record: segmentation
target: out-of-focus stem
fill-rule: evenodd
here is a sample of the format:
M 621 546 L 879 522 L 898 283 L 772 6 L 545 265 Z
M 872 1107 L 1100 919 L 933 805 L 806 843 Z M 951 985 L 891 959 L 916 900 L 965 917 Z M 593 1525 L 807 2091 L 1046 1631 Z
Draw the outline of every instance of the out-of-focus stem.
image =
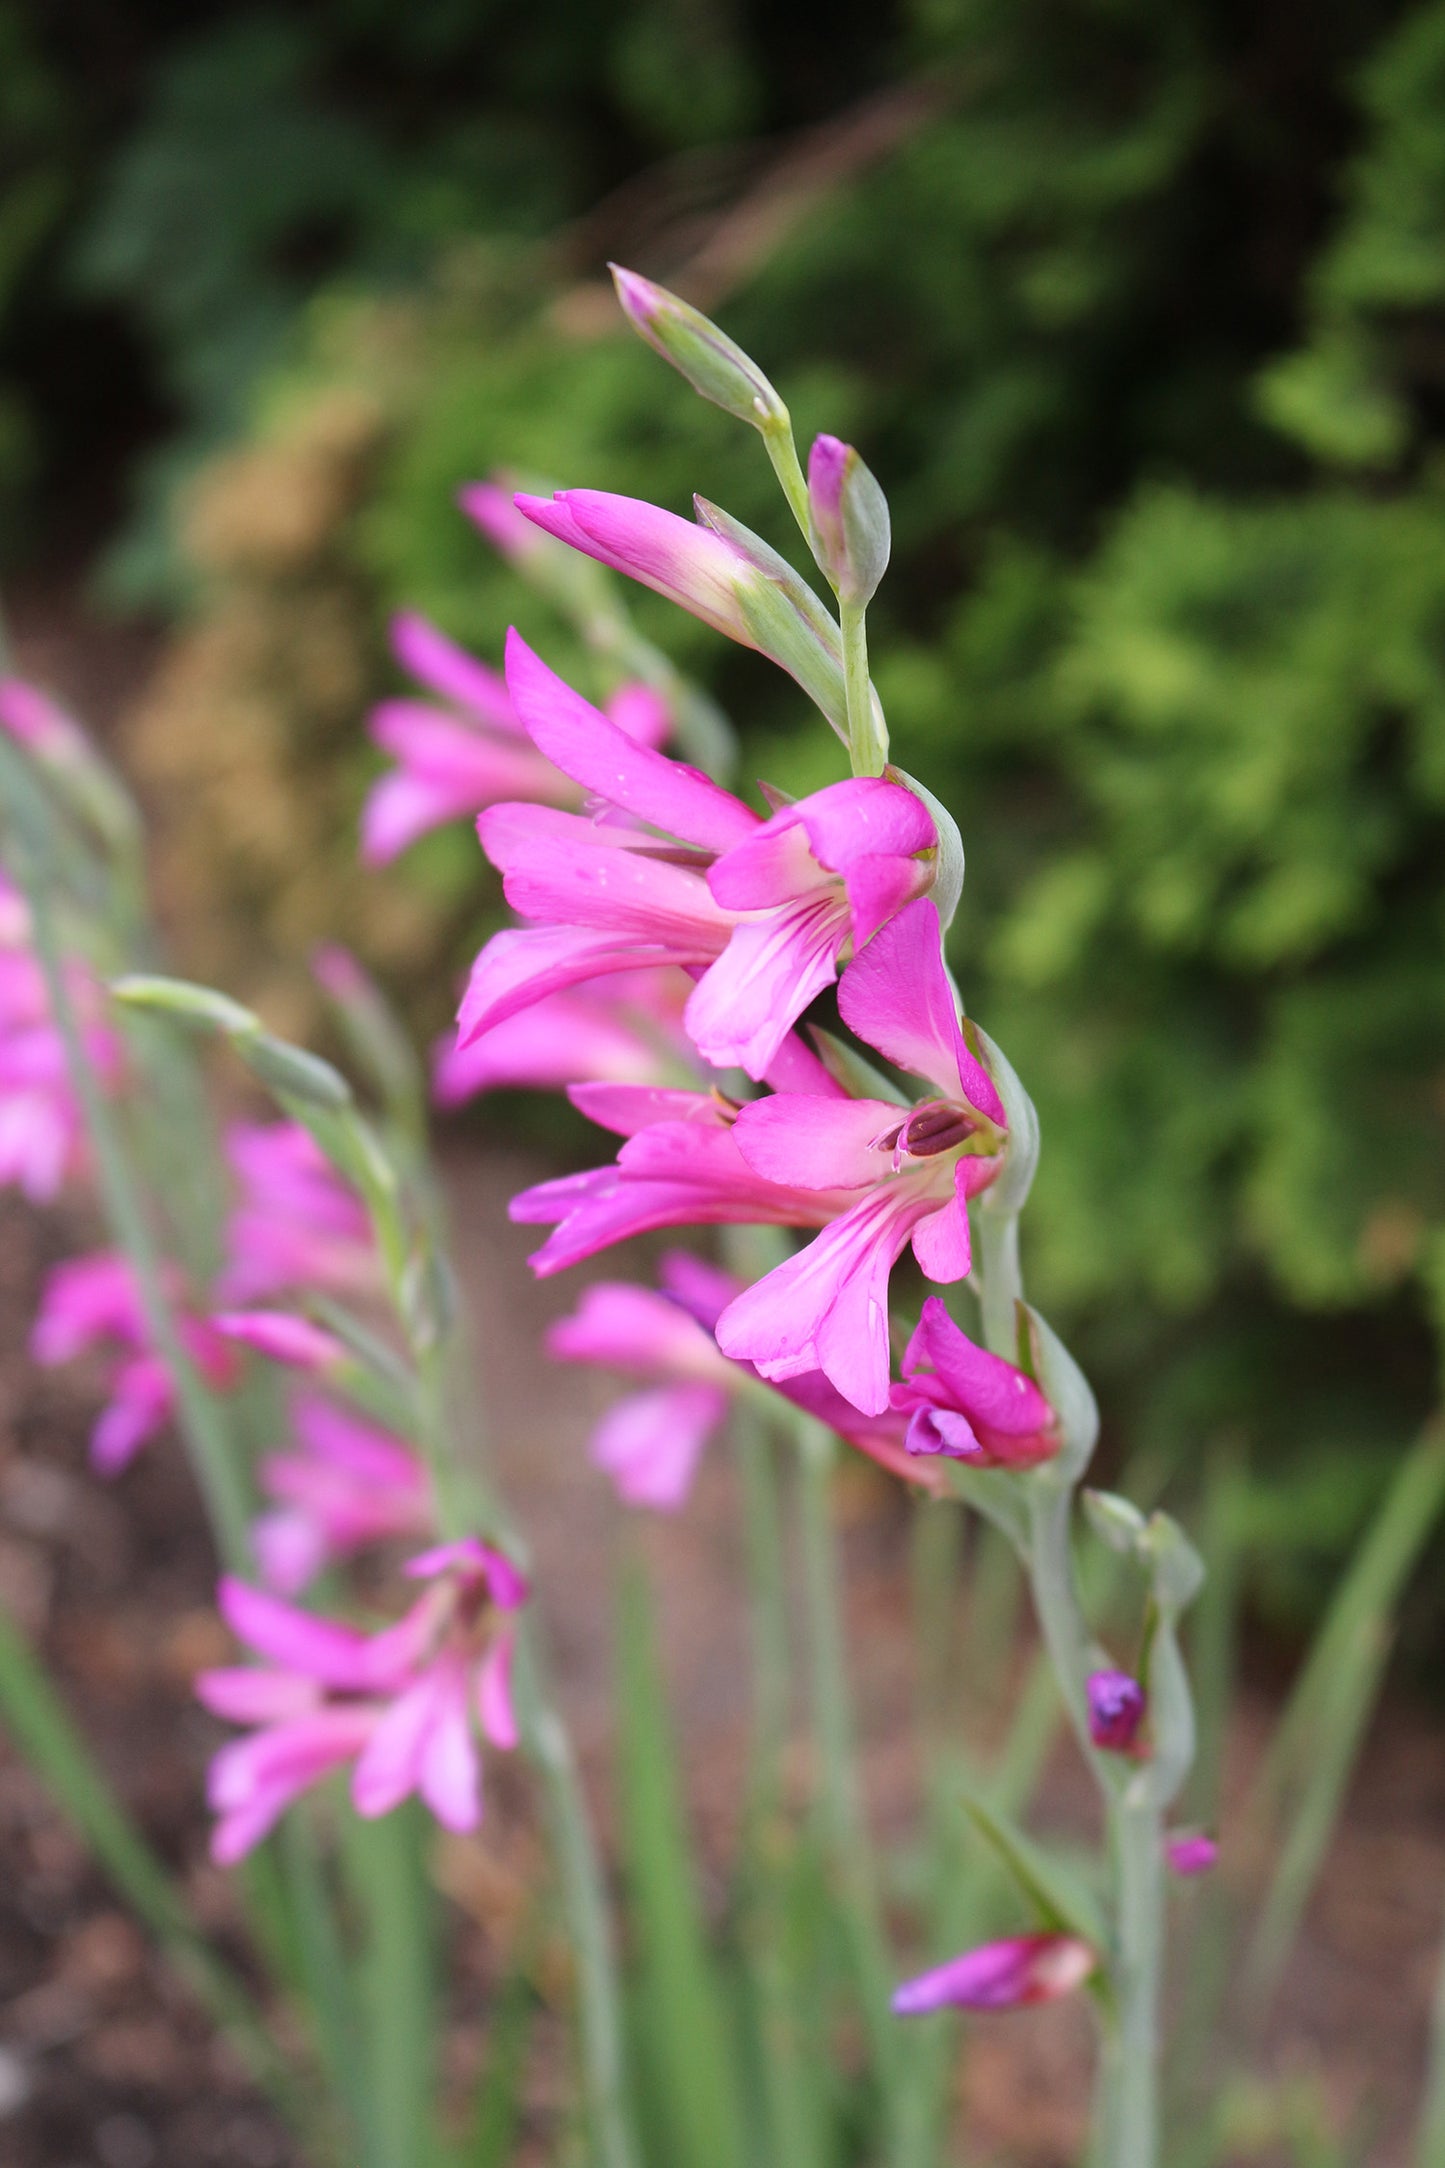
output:
M 875 712 L 868 663 L 866 631 L 866 606 L 840 598 L 839 602 L 851 766 L 855 776 L 881 776 L 887 761 L 886 734 L 881 733 Z
M 790 422 L 785 418 L 772 419 L 761 431 L 765 447 L 790 510 L 805 539 L 811 543 L 811 523 L 807 483 L 799 460 Z
M 885 2157 L 891 2168 L 902 2168 L 913 2156 L 911 2126 L 898 2069 L 902 2050 L 898 2025 L 891 2013 L 889 1963 L 859 1787 L 846 1677 L 844 1624 L 830 1506 L 830 1478 L 835 1448 L 831 1434 L 811 1418 L 795 1419 L 799 1451 L 799 1514 L 816 1745 L 819 1757 L 824 1822 L 842 1887 L 844 1919 L 852 1945 L 875 2067 L 878 2071 L 887 2124 Z
M 31 915 L 33 936 L 51 1010 L 64 1045 L 70 1078 L 82 1110 L 107 1218 L 132 1268 L 149 1335 L 174 1384 L 180 1426 L 208 1510 L 219 1551 L 230 1568 L 245 1570 L 250 1558 L 248 1493 L 232 1443 L 216 1403 L 183 1347 L 164 1285 L 161 1261 L 119 1127 L 91 1065 L 67 986 L 46 884 L 22 848 L 21 877 Z
M 744 1502 L 744 1532 L 750 1596 L 750 1617 L 754 1670 L 754 1765 L 752 1779 L 752 1810 L 755 1821 L 766 1819 L 776 1808 L 789 1715 L 789 1665 L 787 1607 L 781 1535 L 781 1497 L 771 1442 L 753 1408 L 744 1404 L 734 1409 L 733 1429 Z
M 577 1996 L 586 2124 L 597 2168 L 638 2168 L 626 2094 L 620 1995 L 603 1878 L 573 1751 L 565 1727 L 551 1706 L 535 1632 L 524 1623 L 517 1646 L 517 1687 L 526 1745 L 542 1779 L 562 1898 L 577 1970 Z

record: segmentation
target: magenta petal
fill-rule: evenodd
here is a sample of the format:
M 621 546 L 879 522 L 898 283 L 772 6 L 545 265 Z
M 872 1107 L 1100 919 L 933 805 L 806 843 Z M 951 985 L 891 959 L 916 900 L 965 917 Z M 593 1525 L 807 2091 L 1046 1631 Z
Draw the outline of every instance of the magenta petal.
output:
M 603 975 L 633 971 L 641 964 L 672 962 L 672 952 L 660 942 L 649 948 L 614 930 L 582 930 L 565 925 L 504 930 L 493 937 L 476 958 L 458 1016 L 458 1047 L 465 1050 L 483 1034 L 553 994 Z
M 505 679 L 491 667 L 470 655 L 419 614 L 408 612 L 394 616 L 390 629 L 392 650 L 401 666 L 414 678 L 445 699 L 470 712 L 496 730 L 521 736 L 521 725 L 510 700 Z
M 905 1359 L 905 1367 L 917 1367 L 917 1356 L 926 1355 L 927 1361 L 956 1404 L 981 1426 L 1010 1436 L 1050 1429 L 1054 1420 L 1053 1409 L 1034 1381 L 1015 1365 L 975 1344 L 952 1319 L 941 1297 L 931 1297 L 925 1302 L 919 1328 Z
M 248 1666 L 219 1667 L 198 1673 L 192 1684 L 197 1697 L 210 1712 L 230 1722 L 247 1725 L 267 1725 L 299 1715 L 320 1705 L 320 1689 L 317 1683 L 291 1672 Z
M 827 890 L 762 919 L 746 921 L 733 929 L 725 948 L 696 984 L 685 1011 L 686 1028 L 705 1060 L 718 1069 L 739 1066 L 756 1079 L 766 1074 L 794 1023 L 814 998 L 835 980 L 837 952 L 849 933 L 848 915 L 842 900 Z
M 565 774 L 591 792 L 654 827 L 694 845 L 722 851 L 751 833 L 759 824 L 758 815 L 702 773 L 651 749 L 587 702 L 542 662 L 514 629 L 507 640 L 507 680 L 518 711 L 536 746 Z
M 670 1296 L 626 1282 L 604 1282 L 587 1289 L 574 1313 L 555 1322 L 546 1332 L 547 1351 L 557 1359 L 595 1363 L 641 1377 L 724 1383 L 736 1376 L 709 1333 Z
M 1166 1838 L 1164 1847 L 1166 1862 L 1172 1872 L 1181 1877 L 1190 1878 L 1210 1871 L 1217 1863 L 1219 1848 L 1217 1841 L 1209 1835 L 1199 1832 L 1180 1832 Z
M 1136 1747 L 1146 1711 L 1146 1695 L 1141 1683 L 1130 1674 L 1116 1669 L 1098 1669 L 1089 1674 L 1086 1684 L 1089 1733 L 1094 1745 L 1104 1751 L 1130 1753 Z
M 278 1666 L 337 1690 L 364 1691 L 369 1683 L 367 1636 L 350 1627 L 315 1616 L 228 1575 L 218 1584 L 218 1607 L 223 1619 L 240 1641 Z
M 741 912 L 779 908 L 798 901 L 811 892 L 836 887 L 832 875 L 816 859 L 797 807 L 786 807 L 756 828 L 752 834 L 719 857 L 707 871 L 708 884 L 716 901 L 727 910 Z
M 710 530 L 646 502 L 604 492 L 577 489 L 559 492 L 549 500 L 518 493 L 516 508 L 546 532 L 673 600 L 721 633 L 749 646 L 755 645 L 738 602 L 739 554 L 732 546 Z
M 930 1280 L 944 1285 L 968 1277 L 971 1263 L 971 1241 L 967 1208 L 962 1198 L 956 1195 L 942 1204 L 935 1212 L 920 1221 L 913 1231 L 912 1244 L 915 1257 L 921 1269 Z
M 478 831 L 488 855 L 502 872 L 507 902 L 524 918 L 613 933 L 667 951 L 658 958 L 644 955 L 637 961 L 707 961 L 722 949 L 733 922 L 717 907 L 701 874 L 635 847 L 635 832 L 604 827 L 539 805 L 496 805 L 479 817 Z
M 954 1101 L 961 1095 L 979 1113 L 1005 1127 L 1005 1113 L 991 1078 L 967 1048 L 959 1028 L 955 998 L 945 970 L 938 913 L 931 899 L 921 896 L 900 911 L 874 935 L 844 972 L 839 995 L 840 1012 L 852 1031 L 900 1067 L 933 1083 L 943 1096 Z
M 910 862 L 938 845 L 936 825 L 919 798 L 907 788 L 880 778 L 851 778 L 826 787 L 802 799 L 791 810 L 804 825 L 818 863 L 836 873 L 847 875 L 858 862 L 881 856 Z
M 984 1465 L 990 1464 L 991 1458 L 964 1415 L 947 1407 L 926 1404 L 915 1409 L 909 1419 L 904 1450 L 915 1456 L 941 1456 Z
M 694 1123 L 716 1129 L 723 1119 L 719 1103 L 712 1094 L 680 1088 L 596 1081 L 569 1087 L 568 1097 L 577 1108 L 604 1129 L 628 1138 L 660 1123 Z
M 1070 1992 L 1088 1978 L 1098 1963 L 1093 1949 L 1078 1938 L 1060 1934 L 1043 1934 L 1000 1940 L 975 1949 L 898 1987 L 892 1999 L 893 2012 L 901 2016 L 925 2014 L 948 2006 L 977 2010 L 999 2010 L 1050 2001 Z
M 139 1449 L 165 1425 L 174 1407 L 174 1390 L 168 1370 L 160 1358 L 139 1355 L 122 1364 L 113 1376 L 111 1401 L 102 1412 L 92 1432 L 90 1446 L 92 1463 L 99 1474 L 113 1476 L 127 1466 Z
M 611 1477 L 620 1498 L 628 1504 L 663 1512 L 675 1512 L 686 1502 L 704 1446 L 727 1413 L 728 1393 L 720 1387 L 696 1384 L 665 1387 L 629 1395 L 615 1404 L 594 1430 L 588 1453 L 594 1463 Z
M 811 1244 L 736 1298 L 719 1320 L 717 1338 L 725 1354 L 752 1362 L 763 1376 L 778 1381 L 811 1369 L 821 1370 L 848 1402 L 868 1415 L 882 1414 L 889 1406 L 888 1280 L 891 1269 L 918 1218 L 931 1209 L 929 1197 L 902 1180 L 870 1194 L 824 1228 Z
M 806 1189 L 862 1189 L 892 1177 L 892 1145 L 879 1142 L 900 1129 L 908 1111 L 889 1102 L 853 1099 L 820 1101 L 814 1097 L 779 1093 L 743 1106 L 732 1129 L 739 1153 L 757 1173 L 779 1183 Z
M 515 1632 L 509 1628 L 498 1634 L 478 1666 L 476 1686 L 478 1718 L 484 1738 L 501 1751 L 510 1751 L 519 1744 L 520 1730 L 515 1712 L 512 1688 L 512 1672 L 515 1649 Z
M 375 1818 L 390 1812 L 418 1786 L 431 1731 L 440 1714 L 437 1677 L 433 1666 L 399 1694 L 379 1716 L 354 1769 L 351 1791 L 356 1811 L 365 1818 Z
M 417 1788 L 421 1797 L 442 1826 L 459 1834 L 475 1829 L 482 1819 L 480 1759 L 471 1726 L 468 1666 L 463 1658 L 456 1656 L 437 1662 L 433 1717 L 421 1751 Z

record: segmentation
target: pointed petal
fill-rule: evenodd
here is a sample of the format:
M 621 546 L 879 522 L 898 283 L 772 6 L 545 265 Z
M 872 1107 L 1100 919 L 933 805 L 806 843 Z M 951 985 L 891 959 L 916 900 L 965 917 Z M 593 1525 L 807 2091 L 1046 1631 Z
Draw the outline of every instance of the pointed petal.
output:
M 566 926 L 507 929 L 493 936 L 476 958 L 459 1012 L 457 1044 L 464 1051 L 483 1034 L 554 993 L 601 976 L 635 969 L 640 964 L 672 962 L 671 952 L 664 946 L 637 943 L 612 931 L 581 930 Z
M 610 1475 L 623 1503 L 663 1512 L 677 1511 L 686 1503 L 704 1446 L 727 1413 L 728 1395 L 722 1388 L 708 1385 L 678 1385 L 628 1395 L 614 1405 L 593 1432 L 589 1453 L 594 1464 Z
M 821 1101 L 812 1097 L 781 1092 L 743 1106 L 732 1129 L 739 1153 L 756 1173 L 777 1182 L 804 1189 L 859 1189 L 892 1179 L 892 1145 L 879 1143 L 900 1129 L 905 1110 L 884 1101 L 846 1099 Z
M 498 805 L 479 816 L 478 831 L 488 855 L 502 872 L 506 900 L 523 918 L 610 931 L 641 944 L 657 944 L 669 953 L 661 958 L 642 956 L 637 961 L 708 961 L 724 946 L 733 922 L 717 907 L 700 873 L 629 846 L 637 841 L 633 831 L 613 829 L 536 805 Z
M 228 1575 L 218 1585 L 218 1608 L 223 1619 L 240 1641 L 281 1668 L 337 1690 L 364 1691 L 368 1683 L 368 1637 L 351 1627 L 317 1617 Z
M 502 1752 L 514 1749 L 520 1741 L 520 1729 L 515 1711 L 512 1687 L 512 1673 L 515 1650 L 515 1632 L 509 1628 L 499 1633 L 483 1657 L 477 1673 L 477 1712 L 483 1736 Z
M 917 1367 L 917 1354 L 925 1354 L 932 1370 L 959 1408 L 965 1411 L 976 1425 L 1011 1436 L 1049 1429 L 1055 1420 L 1052 1408 L 1036 1384 L 1015 1365 L 977 1345 L 953 1320 L 941 1298 L 930 1296 L 924 1305 L 920 1326 L 906 1359 Z
M 716 1068 L 740 1066 L 756 1080 L 766 1073 L 795 1022 L 815 996 L 835 981 L 837 952 L 850 931 L 846 906 L 830 890 L 763 918 L 734 927 L 724 950 L 698 982 L 685 1008 L 686 1028 L 706 1061 Z
M 357 1812 L 365 1818 L 376 1818 L 389 1812 L 417 1788 L 431 1729 L 438 1715 L 437 1680 L 429 1669 L 384 1709 L 358 1759 L 352 1778 L 352 1799 Z
M 432 1721 L 421 1750 L 418 1785 L 420 1796 L 442 1826 L 458 1834 L 474 1830 L 482 1820 L 480 1759 L 470 1720 L 468 1670 L 458 1658 L 438 1681 Z
M 393 618 L 390 629 L 392 651 L 404 671 L 442 697 L 480 718 L 494 729 L 517 736 L 523 733 L 501 674 L 462 649 L 417 612 L 403 612 Z
M 913 1231 L 912 1244 L 915 1257 L 921 1269 L 929 1279 L 939 1283 L 949 1283 L 968 1277 L 971 1261 L 970 1229 L 966 1204 L 957 1195 L 948 1199 L 930 1216 L 920 1221 Z
M 724 851 L 759 826 L 759 816 L 698 770 L 651 749 L 587 702 L 542 662 L 514 629 L 507 640 L 507 679 L 517 710 L 535 744 L 555 766 L 585 788 L 659 830 L 705 848 Z
M 950 1101 L 962 1096 L 978 1112 L 1006 1127 L 1003 1107 L 990 1077 L 969 1051 L 959 1029 L 955 999 L 946 974 L 938 914 L 932 900 L 922 896 L 906 906 L 873 936 L 844 972 L 838 1003 L 845 1022 L 865 1041 L 903 1069 L 927 1079 Z

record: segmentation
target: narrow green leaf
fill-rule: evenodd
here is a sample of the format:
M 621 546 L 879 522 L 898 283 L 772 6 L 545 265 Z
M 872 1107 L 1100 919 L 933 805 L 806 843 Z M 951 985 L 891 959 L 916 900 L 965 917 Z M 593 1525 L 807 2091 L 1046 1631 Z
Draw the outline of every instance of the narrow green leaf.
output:
M 1042 1848 L 1006 1816 L 976 1793 L 967 1793 L 963 1803 L 970 1820 L 1013 1879 L 1045 1929 L 1076 1935 L 1100 1950 L 1107 1948 L 1108 1934 L 1097 1900 L 1082 1880 Z
M 637 1934 L 643 2033 L 638 2047 L 655 2076 L 668 2142 L 668 2160 L 678 2168 L 747 2168 L 733 2044 L 728 2034 L 721 1983 L 708 1951 L 676 1772 L 646 1589 L 636 1570 L 626 1577 L 621 1594 L 618 1643 L 619 1763 L 625 1872 Z
M 341 1824 L 342 1856 L 351 1908 L 362 1922 L 358 1978 L 375 2159 L 387 2168 L 423 2168 L 435 2158 L 435 2094 L 434 2043 L 438 2001 L 435 1973 L 436 1901 L 424 1867 L 423 1844 L 426 1827 L 420 1809 L 410 1802 L 377 1820 L 365 1820 L 348 1810 Z
M 508 2168 L 514 2157 L 530 2043 L 538 2003 L 531 1978 L 539 1941 L 538 1924 L 535 1920 L 521 1938 L 520 1949 L 489 2008 L 487 2051 L 466 2137 L 454 2154 L 454 2168 Z

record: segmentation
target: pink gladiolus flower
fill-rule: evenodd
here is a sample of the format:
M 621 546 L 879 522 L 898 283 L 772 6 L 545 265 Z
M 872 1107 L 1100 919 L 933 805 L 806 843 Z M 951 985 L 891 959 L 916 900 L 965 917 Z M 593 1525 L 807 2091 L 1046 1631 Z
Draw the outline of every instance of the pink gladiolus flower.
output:
M 901 1985 L 892 1997 L 892 2010 L 899 2016 L 923 2015 L 948 2007 L 982 2011 L 1010 2009 L 1058 1999 L 1081 1985 L 1097 1967 L 1097 1955 L 1087 1943 L 1069 1935 L 1055 1933 L 1009 1938 L 983 1945 Z
M 225 1150 L 241 1184 L 241 1200 L 227 1223 L 227 1261 L 217 1282 L 216 1295 L 226 1303 L 252 1303 L 292 1290 L 323 1290 L 340 1295 L 368 1294 L 378 1283 L 378 1267 L 367 1213 L 359 1197 L 338 1176 L 308 1133 L 294 1122 L 282 1121 L 264 1124 L 236 1123 L 227 1132 Z
M 531 738 L 556 766 L 624 819 L 589 821 L 519 804 L 495 807 L 478 822 L 484 848 L 502 873 L 506 898 L 530 926 L 498 935 L 477 960 L 460 1015 L 460 1044 L 563 986 L 641 964 L 669 961 L 700 975 L 686 1009 L 686 1028 L 707 1063 L 764 1076 L 797 1016 L 835 977 L 843 955 L 858 951 L 898 909 L 932 885 L 939 851 L 935 822 L 913 792 L 882 778 L 857 778 L 829 786 L 765 819 L 697 772 L 650 749 L 640 750 L 550 671 L 513 632 L 507 650 L 508 684 Z
M 523 566 L 545 554 L 551 545 L 531 519 L 518 509 L 512 488 L 496 479 L 464 485 L 457 493 L 457 500 L 462 509 L 504 558 L 514 565 Z
M 1173 1873 L 1183 1878 L 1191 1878 L 1212 1870 L 1217 1862 L 1219 1848 L 1216 1840 L 1203 1832 L 1178 1832 L 1166 1838 L 1164 1847 L 1166 1863 Z
M 576 791 L 529 742 L 500 675 L 455 645 L 419 615 L 407 613 L 392 621 L 392 646 L 399 662 L 446 706 L 405 698 L 384 700 L 372 713 L 369 734 L 399 765 L 373 785 L 362 815 L 362 858 L 369 866 L 386 863 L 431 829 L 505 800 L 564 805 L 575 801 Z M 665 704 L 646 687 L 629 687 L 614 700 L 611 710 L 618 726 L 654 744 L 666 736 L 669 720 Z
M 1133 1755 L 1139 1751 L 1139 1736 L 1146 1712 L 1146 1696 L 1143 1687 L 1131 1674 L 1115 1669 L 1102 1669 L 1091 1672 L 1086 1683 L 1086 1691 L 1089 1733 L 1094 1745 L 1102 1750 Z
M 0 725 L 18 744 L 44 757 L 72 759 L 89 754 L 84 735 L 73 719 L 51 698 L 34 685 L 17 678 L 0 679 Z
M 660 1293 L 625 1282 L 600 1282 L 585 1293 L 576 1311 L 549 1328 L 547 1350 L 558 1359 L 594 1363 L 640 1380 L 657 1381 L 656 1389 L 627 1396 L 606 1415 L 591 1438 L 590 1457 L 612 1477 L 623 1502 L 671 1512 L 685 1503 L 702 1451 L 724 1416 L 728 1398 L 759 1380 L 755 1369 L 722 1356 L 713 1337 L 717 1319 L 743 1285 L 737 1278 L 684 1252 L 672 1252 L 662 1261 Z M 864 1417 L 815 1372 L 786 1381 L 775 1390 L 869 1457 L 918 1486 L 937 1488 L 934 1471 L 909 1460 L 902 1449 L 904 1418 L 890 1413 L 872 1421 Z
M 774 1381 L 818 1369 L 860 1410 L 876 1415 L 889 1405 L 888 1282 L 892 1267 L 909 1241 L 925 1275 L 943 1283 L 967 1276 L 971 1255 L 966 1201 L 995 1178 L 1006 1137 L 1006 1114 L 991 1079 L 964 1039 L 943 961 L 938 914 L 929 898 L 909 903 L 877 933 L 844 972 L 838 1001 L 844 1020 L 865 1042 L 932 1087 L 932 1095 L 915 1105 L 778 1092 L 740 1108 L 730 1136 L 737 1153 L 757 1178 L 850 1201 L 846 1209 L 829 1208 L 822 1234 L 736 1299 L 719 1321 L 718 1344 Z
M 270 1309 L 254 1309 L 213 1313 L 208 1321 L 213 1330 L 229 1341 L 243 1345 L 285 1366 L 320 1376 L 331 1371 L 347 1358 L 346 1346 L 337 1336 L 300 1314 Z
M 907 1448 L 910 1453 L 956 1458 L 981 1467 L 1029 1467 L 1053 1456 L 1059 1444 L 1053 1409 L 1032 1379 L 1022 1369 L 976 1345 L 951 1318 L 941 1297 L 929 1297 L 903 1359 L 904 1382 L 892 1388 L 892 1403 L 909 1415 Z
M 680 971 L 620 973 L 598 984 L 565 990 L 546 997 L 461 1046 L 454 1035 L 443 1041 L 433 1068 L 433 1097 L 440 1107 L 454 1107 L 483 1092 L 500 1088 L 558 1088 L 589 1081 L 643 1084 L 679 1081 L 697 1072 L 682 1024 L 683 1008 L 691 984 Z
M 52 1018 L 43 973 L 37 958 L 28 950 L 29 915 L 18 891 L 0 877 L 0 1187 L 14 1186 L 33 1203 L 50 1202 L 68 1177 L 86 1166 L 87 1152 L 83 1118 L 70 1081 L 65 1044 Z M 104 1089 L 116 1083 L 122 1066 L 122 1046 L 117 1036 L 101 1019 L 101 993 L 87 970 L 73 962 L 65 974 L 90 1063 Z
M 228 1577 L 219 1587 L 221 1613 L 237 1637 L 265 1661 L 261 1668 L 234 1667 L 205 1672 L 196 1679 L 196 1694 L 213 1713 L 255 1729 L 218 1752 L 210 1768 L 209 1799 L 219 1818 L 211 1847 L 218 1864 L 232 1864 L 260 1842 L 294 1799 L 331 1770 L 352 1762 L 351 1795 L 358 1814 L 378 1818 L 416 1792 L 445 1828 L 474 1830 L 483 1815 L 477 1732 L 501 1750 L 515 1746 L 518 1733 L 511 1695 L 512 1629 L 501 1621 L 527 1599 L 527 1582 L 504 1555 L 471 1538 L 413 1558 L 407 1572 L 432 1584 L 399 1621 L 376 1634 L 329 1622 Z
M 93 1347 L 108 1347 L 118 1352 L 108 1377 L 108 1399 L 91 1434 L 91 1460 L 98 1474 L 116 1475 L 170 1418 L 174 1408 L 174 1388 L 168 1369 L 154 1352 L 134 1276 L 125 1258 L 105 1252 L 63 1262 L 48 1275 L 32 1330 L 31 1351 L 35 1361 L 50 1367 L 74 1359 Z M 183 1346 L 209 1383 L 222 1389 L 234 1382 L 237 1366 L 233 1353 L 207 1321 L 180 1312 L 176 1323 Z M 173 1276 L 168 1292 L 174 1304 L 179 1292 L 178 1276 Z
M 367 1545 L 393 1538 L 422 1536 L 432 1528 L 434 1509 L 429 1476 L 419 1457 L 398 1439 L 314 1391 L 298 1393 L 291 1410 L 296 1446 L 264 1457 L 259 1470 L 260 1487 L 274 1507 L 256 1522 L 253 1534 L 255 1552 L 268 1585 L 283 1594 L 295 1594 L 330 1563 L 347 1558 Z

